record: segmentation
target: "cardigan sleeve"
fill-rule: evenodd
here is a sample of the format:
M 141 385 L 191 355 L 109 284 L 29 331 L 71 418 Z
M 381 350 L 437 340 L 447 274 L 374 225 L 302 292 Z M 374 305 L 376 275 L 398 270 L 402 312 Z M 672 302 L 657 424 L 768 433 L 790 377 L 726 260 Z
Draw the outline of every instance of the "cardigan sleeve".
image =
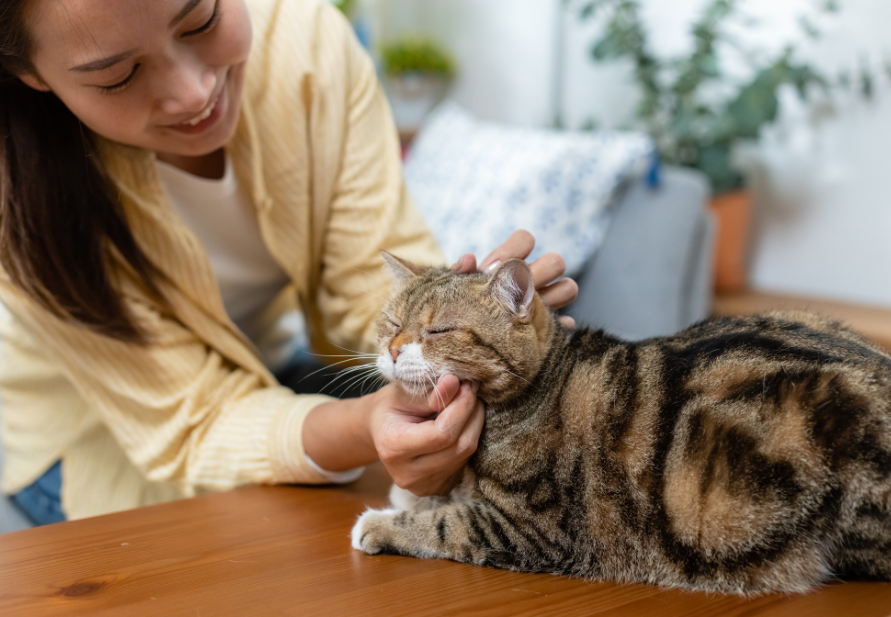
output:
M 148 480 L 175 484 L 184 497 L 208 490 L 223 490 L 244 483 L 329 482 L 307 462 L 300 437 L 303 420 L 312 408 L 331 399 L 325 396 L 297 395 L 285 387 L 264 385 L 262 377 L 233 364 L 176 319 L 128 295 L 128 305 L 137 323 L 151 335 L 151 344 L 142 346 L 119 341 L 64 322 L 37 305 L 6 280 L 0 280 L 0 300 L 40 351 L 42 356 L 67 378 L 85 401 L 95 410 L 125 454 Z M 30 403 L 19 396 L 17 409 L 4 409 L 5 414 L 23 413 L 46 402 L 40 391 L 4 380 L 4 387 L 13 387 L 31 397 Z M 18 359 L 4 356 L 3 363 L 13 367 Z
M 333 165 L 340 165 L 331 193 L 321 261 L 322 270 L 317 300 L 322 319 L 321 330 L 336 345 L 355 350 L 369 351 L 375 348 L 375 321 L 389 292 L 390 273 L 383 268 L 382 249 L 409 260 L 428 265 L 443 265 L 445 261 L 429 229 L 407 193 L 402 174 L 399 142 L 389 106 L 378 81 L 373 64 L 343 19 L 328 9 L 320 20 L 319 40 L 328 45 L 340 45 L 346 49 L 324 55 L 343 59 L 344 96 L 342 142 Z

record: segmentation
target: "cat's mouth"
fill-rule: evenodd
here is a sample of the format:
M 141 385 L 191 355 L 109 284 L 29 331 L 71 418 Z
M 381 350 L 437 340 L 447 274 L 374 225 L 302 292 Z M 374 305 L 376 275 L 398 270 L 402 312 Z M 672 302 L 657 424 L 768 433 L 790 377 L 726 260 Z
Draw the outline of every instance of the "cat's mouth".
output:
M 379 355 L 377 361 L 377 366 L 381 374 L 389 381 L 399 383 L 408 392 L 414 395 L 425 395 L 435 388 L 437 382 L 443 373 L 437 370 L 428 362 L 424 360 L 419 346 L 415 344 L 404 345 L 402 352 L 398 355 L 398 359 L 386 352 Z

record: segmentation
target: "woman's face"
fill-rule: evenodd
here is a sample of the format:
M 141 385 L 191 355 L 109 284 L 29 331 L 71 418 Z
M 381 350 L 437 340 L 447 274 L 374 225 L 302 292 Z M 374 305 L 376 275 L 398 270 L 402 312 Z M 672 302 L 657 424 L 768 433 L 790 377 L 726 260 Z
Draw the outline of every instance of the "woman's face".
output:
M 244 0 L 31 0 L 26 19 L 33 46 L 31 60 L 36 73 L 20 76 L 29 86 L 54 92 L 87 127 L 108 139 L 162 153 L 183 156 L 201 156 L 216 151 L 232 137 L 238 121 L 244 69 L 251 42 L 251 27 Z

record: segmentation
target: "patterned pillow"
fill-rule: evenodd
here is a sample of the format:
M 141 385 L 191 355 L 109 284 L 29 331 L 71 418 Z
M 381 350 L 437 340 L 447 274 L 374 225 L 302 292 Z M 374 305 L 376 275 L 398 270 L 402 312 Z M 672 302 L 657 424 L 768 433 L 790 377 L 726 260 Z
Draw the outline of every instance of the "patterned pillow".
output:
M 509 127 L 479 121 L 453 103 L 445 103 L 432 113 L 420 131 L 407 158 L 404 171 L 408 189 L 448 258 L 454 260 L 469 251 L 481 259 L 517 229 L 527 229 L 536 236 L 536 246 L 530 261 L 547 252 L 558 252 L 565 258 L 568 274 L 578 273 L 598 249 L 608 222 L 608 205 L 620 185 L 631 176 L 644 172 L 653 157 L 653 143 L 642 134 L 611 131 L 575 132 Z

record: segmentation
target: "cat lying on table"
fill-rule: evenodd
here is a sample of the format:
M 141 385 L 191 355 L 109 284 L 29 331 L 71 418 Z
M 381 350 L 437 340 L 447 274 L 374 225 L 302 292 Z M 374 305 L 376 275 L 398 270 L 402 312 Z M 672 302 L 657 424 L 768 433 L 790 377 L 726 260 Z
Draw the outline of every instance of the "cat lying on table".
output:
M 448 497 L 416 498 L 394 492 L 403 509 L 370 510 L 361 516 L 352 532 L 353 547 L 368 552 L 441 558 L 520 571 L 541 572 L 732 593 L 804 591 L 836 575 L 891 579 L 891 356 L 835 322 L 802 312 L 707 320 L 670 337 L 628 342 L 589 328 L 563 329 L 535 292 L 529 268 L 522 260 L 505 261 L 491 274 L 461 274 L 445 268 L 424 268 L 385 254 L 399 286 L 380 317 L 381 373 L 410 390 L 427 391 L 444 372 L 479 383 L 478 395 L 488 406 L 483 434 L 461 482 Z

